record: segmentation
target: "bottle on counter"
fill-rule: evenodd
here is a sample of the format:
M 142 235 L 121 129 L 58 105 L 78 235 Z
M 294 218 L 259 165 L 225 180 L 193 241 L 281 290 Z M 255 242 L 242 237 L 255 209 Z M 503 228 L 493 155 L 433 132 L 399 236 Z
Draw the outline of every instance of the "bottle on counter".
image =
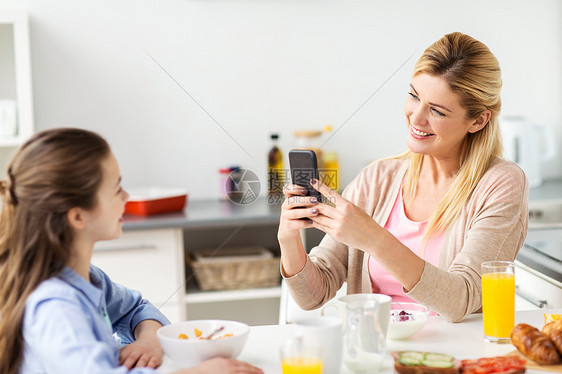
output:
M 278 146 L 279 135 L 276 132 L 270 135 L 272 145 L 268 155 L 268 203 L 281 203 L 283 200 L 283 187 L 286 179 L 285 176 L 286 172 L 283 167 L 283 155 Z
M 220 168 L 219 171 L 219 178 L 220 194 L 220 198 L 223 200 L 228 200 L 229 198 L 228 194 L 231 190 L 230 181 L 229 177 L 231 172 L 231 168 L 229 167 L 227 168 Z
M 317 130 L 295 131 L 294 135 L 297 141 L 297 148 L 302 149 L 310 149 L 315 152 L 318 160 L 319 176 L 320 180 L 332 189 L 338 191 L 339 189 L 339 165 L 338 154 L 334 151 L 325 146 L 323 137 L 327 137 L 332 130 L 331 126 L 327 125 L 323 130 Z

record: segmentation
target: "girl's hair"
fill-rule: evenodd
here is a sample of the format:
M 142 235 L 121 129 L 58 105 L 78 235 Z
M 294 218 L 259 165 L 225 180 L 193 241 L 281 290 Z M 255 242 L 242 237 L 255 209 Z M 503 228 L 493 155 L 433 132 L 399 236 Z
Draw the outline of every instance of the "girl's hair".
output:
M 41 282 L 57 274 L 69 261 L 73 236 L 66 214 L 73 207 L 92 209 L 97 204 L 96 195 L 102 180 L 102 161 L 109 155 L 110 147 L 101 136 L 86 130 L 65 128 L 47 130 L 36 134 L 19 149 L 9 164 L 5 181 L 0 181 L 0 194 L 2 198 L 2 209 L 0 219 L 0 353 L 0 374 L 17 374 L 23 358 L 23 343 L 22 328 L 26 299 Z
M 491 118 L 484 128 L 475 133 L 467 133 L 461 148 L 459 171 L 454 181 L 430 217 L 424 236 L 424 242 L 434 233 L 445 230 L 459 214 L 474 189 L 494 159 L 502 156 L 502 146 L 498 118 L 501 107 L 500 91 L 502 86 L 501 73 L 498 61 L 485 44 L 465 34 L 455 32 L 444 36 L 426 49 L 416 64 L 413 75 L 427 74 L 444 78 L 452 91 L 459 95 L 462 105 L 467 111 L 467 119 L 475 119 L 486 109 L 491 111 Z M 411 152 L 406 152 L 410 159 L 410 165 L 405 177 L 404 192 L 414 198 L 424 155 Z

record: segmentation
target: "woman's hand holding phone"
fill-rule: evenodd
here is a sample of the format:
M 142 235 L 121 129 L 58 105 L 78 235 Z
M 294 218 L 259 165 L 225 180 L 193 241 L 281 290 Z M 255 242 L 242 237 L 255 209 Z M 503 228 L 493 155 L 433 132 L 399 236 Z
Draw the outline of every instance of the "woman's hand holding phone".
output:
M 280 244 L 282 255 L 282 271 L 284 276 L 290 277 L 301 271 L 305 265 L 306 261 L 306 252 L 301 239 L 300 230 L 304 228 L 308 228 L 313 227 L 312 220 L 309 218 L 318 214 L 317 206 L 320 205 L 316 197 L 311 196 L 307 196 L 308 191 L 300 185 L 286 185 L 283 190 L 285 198 L 281 208 L 280 222 L 278 232 L 278 239 Z
M 278 236 L 279 240 L 286 239 L 292 239 L 296 237 L 300 238 L 300 229 L 312 227 L 312 222 L 309 218 L 318 214 L 317 206 L 319 202 L 317 197 L 307 195 L 308 191 L 302 186 L 291 184 L 284 187 L 283 191 L 285 198 L 281 211 L 280 224 Z

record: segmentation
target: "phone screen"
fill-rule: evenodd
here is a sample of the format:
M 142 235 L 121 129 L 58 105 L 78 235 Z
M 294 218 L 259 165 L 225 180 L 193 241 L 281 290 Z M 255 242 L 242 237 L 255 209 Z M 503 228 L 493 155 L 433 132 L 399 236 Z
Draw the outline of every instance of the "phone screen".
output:
M 320 200 L 321 196 L 319 192 L 312 187 L 310 183 L 312 178 L 319 180 L 318 165 L 315 151 L 309 150 L 291 150 L 289 153 L 289 160 L 291 172 L 291 177 L 292 183 L 304 187 L 307 191 L 307 195 L 316 197 Z

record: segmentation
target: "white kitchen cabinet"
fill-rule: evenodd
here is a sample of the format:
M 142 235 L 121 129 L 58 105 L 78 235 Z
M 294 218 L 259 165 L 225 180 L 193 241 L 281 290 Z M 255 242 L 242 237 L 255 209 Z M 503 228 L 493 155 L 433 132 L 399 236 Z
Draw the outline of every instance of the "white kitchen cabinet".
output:
M 137 231 L 125 231 L 120 239 L 97 243 L 94 249 L 92 263 L 108 274 L 113 281 L 140 291 L 144 297 L 157 307 L 172 321 L 178 321 L 184 319 L 185 313 L 185 276 L 183 252 L 183 234 L 181 229 L 172 228 L 168 229 L 141 230 Z
M 548 308 L 562 308 L 562 283 L 548 277 L 541 273 L 516 260 L 515 280 L 516 286 L 516 299 L 519 303 L 517 310 Z
M 188 319 L 202 319 L 206 318 L 219 319 L 234 319 L 251 325 L 274 324 L 278 322 L 281 291 L 280 286 L 246 289 L 207 291 L 200 291 L 195 278 L 188 267 L 187 279 L 186 308 Z M 223 248 L 236 247 L 261 246 L 279 253 L 279 246 L 277 239 L 278 222 L 258 222 L 241 225 L 228 225 L 216 227 L 210 226 L 184 230 L 184 244 L 186 256 L 197 250 L 208 250 L 219 251 Z M 276 269 L 277 276 L 280 270 Z

